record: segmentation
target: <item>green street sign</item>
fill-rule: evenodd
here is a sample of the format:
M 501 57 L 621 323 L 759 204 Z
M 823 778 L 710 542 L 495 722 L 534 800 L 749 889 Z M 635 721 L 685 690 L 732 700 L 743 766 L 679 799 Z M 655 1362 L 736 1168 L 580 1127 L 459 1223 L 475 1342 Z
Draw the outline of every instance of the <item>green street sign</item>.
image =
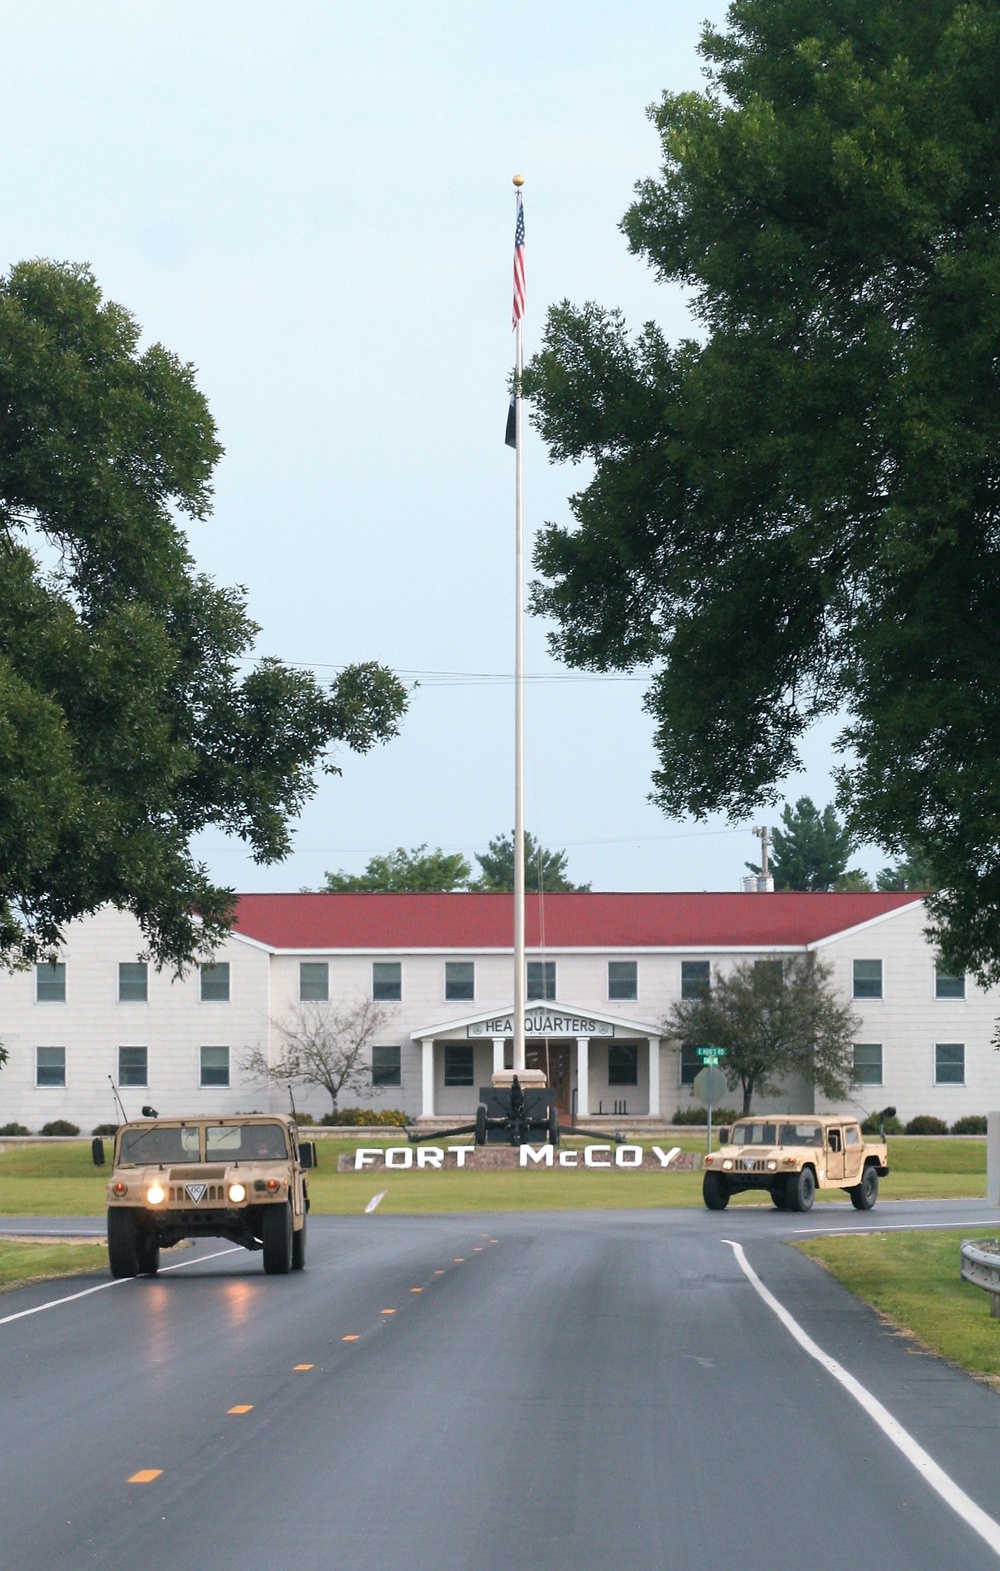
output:
M 695 1049 L 698 1057 L 706 1064 L 715 1065 L 725 1057 L 725 1049 L 720 1047 L 706 1046 Z

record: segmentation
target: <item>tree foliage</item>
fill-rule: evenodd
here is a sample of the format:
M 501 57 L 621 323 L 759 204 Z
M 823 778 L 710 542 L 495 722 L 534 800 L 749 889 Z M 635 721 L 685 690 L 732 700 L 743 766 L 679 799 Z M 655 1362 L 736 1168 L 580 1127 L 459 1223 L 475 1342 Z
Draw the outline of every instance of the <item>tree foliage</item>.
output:
M 240 591 L 218 588 L 194 569 L 183 529 L 210 514 L 212 473 L 223 449 L 192 369 L 158 344 L 141 349 L 139 325 L 125 309 L 105 300 L 87 268 L 33 262 L 15 266 L 0 284 L 0 961 L 17 964 L 52 951 L 67 922 L 107 902 L 134 912 L 157 962 L 179 966 L 212 947 L 232 920 L 234 893 L 216 886 L 188 849 L 192 836 L 211 825 L 245 840 L 258 862 L 280 860 L 290 848 L 289 822 L 314 789 L 315 771 L 335 742 L 362 751 L 395 733 L 407 699 L 393 674 L 373 663 L 354 665 L 326 690 L 310 675 L 264 659 L 240 674 L 257 633 Z
M 451 891 L 466 888 L 472 873 L 471 864 L 459 853 L 446 853 L 440 848 L 429 851 L 426 843 L 407 851 L 402 846 L 387 854 L 371 857 L 363 874 L 351 875 L 340 872 L 325 874 L 324 892 L 367 891 L 396 892 L 423 891 Z
M 653 665 L 647 705 L 656 722 L 655 799 L 670 813 L 749 815 L 798 764 L 801 735 L 817 715 L 848 711 L 839 789 L 852 834 L 898 855 L 931 856 L 942 890 L 931 902 L 941 943 L 953 965 L 1000 979 L 1000 682 L 994 626 L 1000 595 L 1000 392 L 997 369 L 1000 340 L 1000 94 L 1000 9 L 989 3 L 828 0 L 734 0 L 725 30 L 707 28 L 700 43 L 708 79 L 704 91 L 665 95 L 652 112 L 664 151 L 660 177 L 644 181 L 622 224 L 632 251 L 692 296 L 700 337 L 671 346 L 653 323 L 631 338 L 618 311 L 564 303 L 550 313 L 543 349 L 525 381 L 552 456 L 590 464 L 594 478 L 570 501 L 576 528 L 547 527 L 535 555 L 544 579 L 534 603 L 556 619 L 555 649 L 572 664 L 601 670 Z
M 588 891 L 591 885 L 575 885 L 566 876 L 567 852 L 546 850 L 529 832 L 525 830 L 525 886 L 528 891 L 551 892 Z M 491 839 L 485 852 L 475 854 L 481 870 L 481 877 L 470 887 L 483 891 L 512 891 L 514 887 L 514 832 Z
M 877 875 L 877 886 L 880 890 L 893 891 L 935 891 L 938 887 L 937 877 L 930 860 L 926 855 L 914 850 L 900 857 L 895 863 L 885 867 Z
M 390 1006 L 365 999 L 353 1005 L 335 1005 L 328 1002 L 302 1002 L 293 1007 L 285 1017 L 273 1023 L 281 1038 L 280 1052 L 273 1061 L 261 1047 L 244 1054 L 241 1067 L 245 1078 L 255 1081 L 267 1080 L 273 1083 L 319 1087 L 330 1096 L 334 1113 L 341 1095 L 352 1094 L 366 1100 L 372 1096 L 371 1047 L 375 1038 L 389 1025 L 396 1011 Z
M 664 1024 L 665 1032 L 686 1046 L 718 1046 L 727 1049 L 722 1067 L 731 1088 L 742 1088 L 744 1115 L 750 1113 L 753 1096 L 775 1093 L 784 1077 L 797 1074 L 835 1100 L 846 1096 L 853 1079 L 853 1045 L 860 1021 L 830 986 L 831 968 L 809 954 L 781 960 L 743 963 L 717 975 L 703 997 L 676 1003 Z
M 781 815 L 783 828 L 775 827 L 772 832 L 773 849 L 770 864 L 776 890 L 824 891 L 835 888 L 846 874 L 848 860 L 853 844 L 851 836 L 841 823 L 833 806 L 829 804 L 821 813 L 808 796 L 803 796 L 792 806 L 786 804 Z M 748 864 L 755 873 L 761 870 Z

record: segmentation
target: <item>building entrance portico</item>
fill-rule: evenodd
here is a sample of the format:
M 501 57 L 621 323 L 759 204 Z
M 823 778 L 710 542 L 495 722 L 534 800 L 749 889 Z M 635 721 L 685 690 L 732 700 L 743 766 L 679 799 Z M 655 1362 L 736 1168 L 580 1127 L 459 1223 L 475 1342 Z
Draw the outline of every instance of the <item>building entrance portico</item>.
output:
M 599 1110 L 611 1112 L 616 1104 L 627 1104 L 629 1115 L 661 1117 L 660 1076 L 660 1027 L 607 1012 L 563 1006 L 553 1002 L 536 1002 L 525 1009 L 526 1068 L 542 1069 L 556 1095 L 560 1116 L 586 1118 Z M 514 1012 L 508 1008 L 442 1022 L 411 1032 L 411 1040 L 420 1045 L 422 1057 L 421 1117 L 474 1116 L 480 1087 L 489 1084 L 493 1073 L 511 1067 Z

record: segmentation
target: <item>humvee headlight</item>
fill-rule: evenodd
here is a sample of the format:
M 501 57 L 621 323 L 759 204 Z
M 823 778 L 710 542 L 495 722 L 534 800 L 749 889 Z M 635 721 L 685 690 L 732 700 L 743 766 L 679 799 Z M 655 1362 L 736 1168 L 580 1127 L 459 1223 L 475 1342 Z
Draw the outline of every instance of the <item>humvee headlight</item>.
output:
M 773 1159 L 767 1160 L 767 1170 L 772 1171 L 776 1170 L 777 1162 Z
M 722 1166 L 724 1170 L 729 1170 L 733 1168 L 733 1163 L 732 1159 L 727 1158 L 722 1161 Z
M 230 1201 L 237 1203 L 244 1201 L 246 1197 L 246 1191 L 245 1186 L 241 1183 L 237 1182 L 230 1185 L 228 1192 Z
M 165 1197 L 165 1191 L 159 1183 L 154 1183 L 147 1188 L 146 1198 L 149 1204 L 156 1205 L 161 1204 Z

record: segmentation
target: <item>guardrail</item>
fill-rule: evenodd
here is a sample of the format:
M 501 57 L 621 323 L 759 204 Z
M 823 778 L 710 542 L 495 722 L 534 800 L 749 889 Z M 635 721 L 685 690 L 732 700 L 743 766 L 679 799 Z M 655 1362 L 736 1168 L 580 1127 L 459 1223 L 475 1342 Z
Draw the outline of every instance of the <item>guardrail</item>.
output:
M 993 1318 L 1000 1319 L 1000 1243 L 996 1240 L 981 1240 L 976 1243 L 965 1239 L 960 1246 L 961 1263 L 960 1270 L 962 1278 L 990 1293 L 990 1313 Z

